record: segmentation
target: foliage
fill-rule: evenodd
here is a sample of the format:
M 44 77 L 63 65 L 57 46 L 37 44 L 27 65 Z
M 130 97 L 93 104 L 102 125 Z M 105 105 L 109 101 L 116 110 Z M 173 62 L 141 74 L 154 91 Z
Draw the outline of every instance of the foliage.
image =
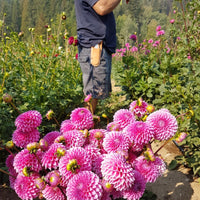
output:
M 15 117 L 20 113 L 30 109 L 39 110 L 45 117 L 46 112 L 51 109 L 55 110 L 57 114 L 56 118 L 60 121 L 63 120 L 72 109 L 79 105 L 83 97 L 82 90 L 82 78 L 78 62 L 75 56 L 77 52 L 77 48 L 74 44 L 70 45 L 68 42 L 69 36 L 63 25 L 64 21 L 62 18 L 63 14 L 62 13 L 58 22 L 57 31 L 54 27 L 54 23 L 45 28 L 46 33 L 45 37 L 36 35 L 33 28 L 29 28 L 29 33 L 32 39 L 32 43 L 26 43 L 23 39 L 23 31 L 19 35 L 15 32 L 11 32 L 10 35 L 4 36 L 0 42 L 0 64 L 1 68 L 0 75 L 0 113 L 1 117 L 0 122 L 1 130 L 0 137 L 4 139 L 10 137 L 14 128 L 12 123 Z M 7 105 L 2 99 L 3 95 L 7 93 L 12 96 L 13 102 L 17 107 L 19 111 L 15 110 L 13 111 L 12 106 Z M 50 128 L 47 119 L 44 123 L 42 132 L 46 132 Z
M 122 87 L 124 94 L 128 100 L 142 97 L 143 99 L 153 103 L 158 108 L 165 106 L 175 115 L 179 121 L 179 131 L 189 132 L 187 139 L 182 144 L 185 154 L 177 159 L 178 161 L 192 168 L 195 175 L 200 175 L 200 169 L 199 165 L 200 159 L 200 110 L 199 106 L 200 96 L 200 47 L 199 43 L 200 39 L 199 29 L 200 15 L 200 1 L 194 0 L 185 5 L 180 1 L 176 3 L 180 3 L 179 7 L 182 8 L 179 13 L 178 8 L 174 8 L 174 11 L 171 15 L 169 34 L 161 35 L 156 37 L 156 30 L 155 33 L 155 37 L 146 39 L 141 43 L 135 42 L 134 47 L 132 47 L 127 43 L 125 48 L 117 51 L 117 58 L 119 61 L 120 54 L 123 63 L 123 67 L 117 69 L 121 76 L 117 80 Z

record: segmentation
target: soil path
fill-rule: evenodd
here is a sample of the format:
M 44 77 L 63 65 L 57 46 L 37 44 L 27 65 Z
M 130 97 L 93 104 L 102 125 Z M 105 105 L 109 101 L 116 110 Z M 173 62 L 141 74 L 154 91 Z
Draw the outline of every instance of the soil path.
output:
M 181 166 L 177 169 L 172 171 L 168 170 L 167 169 L 163 176 L 157 179 L 155 183 L 147 184 L 147 190 L 152 191 L 153 193 L 157 195 L 157 200 L 200 200 L 200 183 L 199 183 L 195 181 L 190 173 L 190 170 L 184 167 L 185 166 Z M 175 157 L 176 156 L 181 154 L 181 153 L 174 143 L 171 141 L 162 149 L 161 149 L 159 153 L 161 154 L 167 164 L 169 164 Z M 153 149 L 158 149 L 162 143 L 158 143 L 153 145 Z

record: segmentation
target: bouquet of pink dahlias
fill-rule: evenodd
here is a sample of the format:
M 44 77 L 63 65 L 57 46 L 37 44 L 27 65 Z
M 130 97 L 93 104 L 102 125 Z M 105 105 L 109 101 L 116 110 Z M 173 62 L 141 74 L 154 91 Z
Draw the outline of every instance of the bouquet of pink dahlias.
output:
M 120 109 L 114 114 L 112 122 L 108 123 L 106 129 L 94 129 L 94 123 L 93 116 L 91 112 L 85 108 L 77 108 L 71 112 L 70 119 L 65 120 L 61 124 L 60 130 L 49 132 L 42 139 L 37 128 L 41 122 L 41 114 L 37 111 L 29 111 L 18 116 L 15 123 L 17 128 L 13 135 L 13 141 L 15 145 L 20 151 L 16 153 L 10 151 L 11 155 L 7 159 L 6 164 L 9 172 L 10 184 L 20 198 L 26 200 L 31 200 L 35 198 L 50 200 L 54 199 L 61 200 L 108 200 L 120 198 L 124 198 L 128 200 L 137 200 L 142 197 L 148 182 L 152 183 L 165 172 L 166 166 L 164 161 L 157 151 L 153 152 L 151 145 L 154 140 L 171 140 L 177 131 L 178 125 L 175 117 L 166 109 L 155 110 L 154 106 L 147 103 L 140 98 L 130 104 L 129 109 Z

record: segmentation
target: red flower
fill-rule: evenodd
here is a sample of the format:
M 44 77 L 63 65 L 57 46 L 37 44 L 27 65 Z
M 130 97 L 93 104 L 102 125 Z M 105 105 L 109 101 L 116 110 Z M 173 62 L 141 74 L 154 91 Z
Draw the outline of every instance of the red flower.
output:
M 68 44 L 71 45 L 74 43 L 74 37 L 72 36 L 68 38 Z

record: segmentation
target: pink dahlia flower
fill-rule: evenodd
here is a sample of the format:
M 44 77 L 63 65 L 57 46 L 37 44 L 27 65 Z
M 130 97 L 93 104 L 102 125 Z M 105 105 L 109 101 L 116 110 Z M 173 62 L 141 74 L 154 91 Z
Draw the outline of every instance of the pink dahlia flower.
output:
M 79 173 L 81 171 L 90 171 L 92 166 L 91 165 L 91 158 L 87 153 L 87 151 L 83 148 L 79 147 L 75 147 L 70 149 L 69 149 L 66 154 L 66 155 L 61 158 L 59 164 L 59 170 L 60 174 L 64 177 L 65 181 L 67 181 L 71 179 L 74 175 Z
M 15 121 L 15 125 L 17 128 L 18 129 L 24 132 L 28 132 L 33 131 L 31 130 L 38 128 L 36 127 L 40 126 L 40 125 L 42 121 L 42 117 L 41 115 L 38 111 L 32 110 L 25 112 L 21 114 L 17 117 Z
M 101 164 L 104 159 L 104 155 L 106 154 L 100 154 L 102 155 L 98 155 L 92 162 L 92 171 L 96 174 L 101 178 L 103 177 L 101 171 Z
M 75 130 L 76 128 L 76 126 L 70 121 L 72 120 L 64 120 L 61 124 L 60 130 L 61 134 L 63 134 L 68 131 Z
M 65 155 L 66 149 L 64 145 L 59 143 L 55 143 L 53 144 L 52 144 L 48 150 L 48 151 L 45 152 L 43 157 L 41 161 L 42 162 L 42 166 L 46 168 L 44 169 L 56 169 L 58 168 L 58 164 L 61 157 Z
M 157 111 L 156 111 L 152 113 L 147 117 L 146 122 L 147 123 L 153 128 L 154 132 L 154 138 L 157 140 L 167 140 L 173 136 L 174 136 L 178 128 L 178 124 L 176 119 L 171 113 L 166 111 L 162 109 Z
M 157 156 L 155 161 L 150 161 L 146 160 L 144 156 L 141 156 L 136 159 L 135 168 L 138 171 L 143 175 L 147 183 L 148 182 L 155 182 L 158 177 L 162 175 L 166 168 L 164 162 L 158 157 Z
M 102 146 L 103 140 L 105 136 L 106 132 L 106 130 L 102 129 L 91 129 L 89 132 L 89 143 L 94 145 L 96 147 L 101 148 Z
M 99 200 L 101 199 L 103 190 L 101 184 L 99 177 L 97 175 L 90 171 L 85 171 L 78 173 L 78 174 L 71 178 L 68 184 L 68 186 L 66 190 L 67 198 L 71 200 Z
M 135 181 L 133 185 L 129 188 L 121 193 L 123 193 L 123 198 L 127 199 L 128 200 L 136 200 L 140 199 L 143 195 L 145 190 L 146 184 L 146 182 L 144 178 L 141 174 L 140 172 L 136 171 L 134 171 L 134 175 Z
M 123 129 L 128 125 L 134 122 L 135 120 L 135 118 L 132 112 L 126 109 L 121 109 L 116 112 L 115 113 L 113 117 L 113 121 L 118 123 L 119 124 L 121 129 Z
M 148 123 L 141 121 L 137 121 L 133 123 L 129 125 L 128 125 L 124 131 L 124 133 L 129 140 L 130 140 L 131 144 L 135 144 L 133 143 L 140 144 L 147 144 L 153 137 L 153 133 L 154 135 L 153 129 Z
M 161 30 L 161 26 L 159 26 L 161 25 L 157 26 L 156 30 L 157 32 Z
M 101 150 L 94 145 L 92 144 L 88 144 L 90 145 L 86 145 L 84 148 L 87 152 L 87 154 L 91 157 L 91 161 L 93 161 L 100 155 L 101 155 L 100 151 Z
M 14 168 L 13 164 L 15 156 L 14 154 L 10 154 L 7 158 L 6 161 L 6 165 L 8 169 L 11 174 L 16 174 L 16 170 Z
M 120 129 L 120 125 L 116 122 L 111 122 L 107 125 L 107 129 L 106 127 L 107 131 L 119 131 L 123 129 Z
M 134 101 L 130 104 L 129 109 L 132 113 L 133 112 L 134 115 L 140 118 L 144 116 L 146 114 L 147 110 L 147 108 L 148 104 L 140 98 L 139 100 Z
M 48 133 L 42 138 L 48 143 L 49 148 L 51 145 L 52 144 L 53 144 L 56 138 L 61 135 L 61 133 L 57 131 L 53 131 Z
M 40 137 L 40 132 L 36 129 L 34 129 L 29 132 L 24 132 L 18 129 L 16 129 L 13 134 L 12 136 L 12 140 L 15 145 L 21 148 L 25 148 L 28 144 L 34 142 L 38 142 Z
M 54 171 L 50 171 L 45 177 L 45 180 L 50 186 L 55 187 L 59 185 L 61 181 L 61 177 L 59 171 L 57 170 L 52 170 Z
M 53 187 L 48 185 L 47 184 L 45 188 L 42 192 L 43 196 L 46 200 L 64 200 L 66 199 L 62 191 L 61 192 L 61 188 L 57 187 Z
M 122 191 L 129 188 L 134 182 L 134 171 L 130 164 L 127 163 L 125 158 L 121 155 L 116 153 L 109 153 L 111 154 L 106 154 L 103 161 L 102 162 L 101 167 L 101 171 L 104 179 L 114 186 L 114 188 L 118 191 Z
M 85 108 L 77 108 L 71 112 L 70 119 L 72 123 L 76 126 L 76 129 L 80 130 L 89 129 L 93 127 L 94 126 L 93 117 L 92 113 L 87 109 Z
M 165 34 L 165 31 L 163 30 L 161 30 L 157 32 L 156 35 L 157 36 L 161 36 Z
M 103 146 L 106 152 L 109 153 L 113 152 L 114 153 L 118 151 L 123 151 L 127 152 L 129 148 L 129 138 L 125 137 L 127 136 L 125 135 L 121 132 L 117 131 L 111 131 L 113 132 L 109 132 L 105 137 L 103 142 Z
M 7 157 L 6 161 L 6 165 L 8 169 L 10 175 L 11 173 L 11 176 L 9 176 L 10 187 L 13 189 L 14 189 L 14 185 L 17 175 L 18 175 L 15 169 L 14 168 L 13 164 L 15 155 L 11 154 Z
M 35 186 L 35 179 L 39 177 L 38 175 L 34 174 L 31 175 L 27 177 L 19 174 L 16 179 L 15 182 L 14 187 L 15 191 L 20 198 L 26 200 L 31 200 L 37 197 L 38 197 L 39 193 L 39 189 Z
M 42 158 L 43 154 L 43 152 L 39 150 L 34 154 L 29 152 L 27 149 L 24 149 L 17 154 L 14 159 L 13 165 L 17 173 L 22 173 L 23 169 L 26 167 L 30 167 L 30 170 L 36 172 L 40 172 L 38 171 L 42 170 L 42 166 L 40 162 Z
M 66 149 L 69 149 L 73 147 L 82 147 L 84 145 L 85 141 L 85 140 L 84 136 L 82 132 L 78 130 L 70 130 L 72 131 L 65 132 L 63 135 L 63 136 L 65 139 L 65 145 Z

